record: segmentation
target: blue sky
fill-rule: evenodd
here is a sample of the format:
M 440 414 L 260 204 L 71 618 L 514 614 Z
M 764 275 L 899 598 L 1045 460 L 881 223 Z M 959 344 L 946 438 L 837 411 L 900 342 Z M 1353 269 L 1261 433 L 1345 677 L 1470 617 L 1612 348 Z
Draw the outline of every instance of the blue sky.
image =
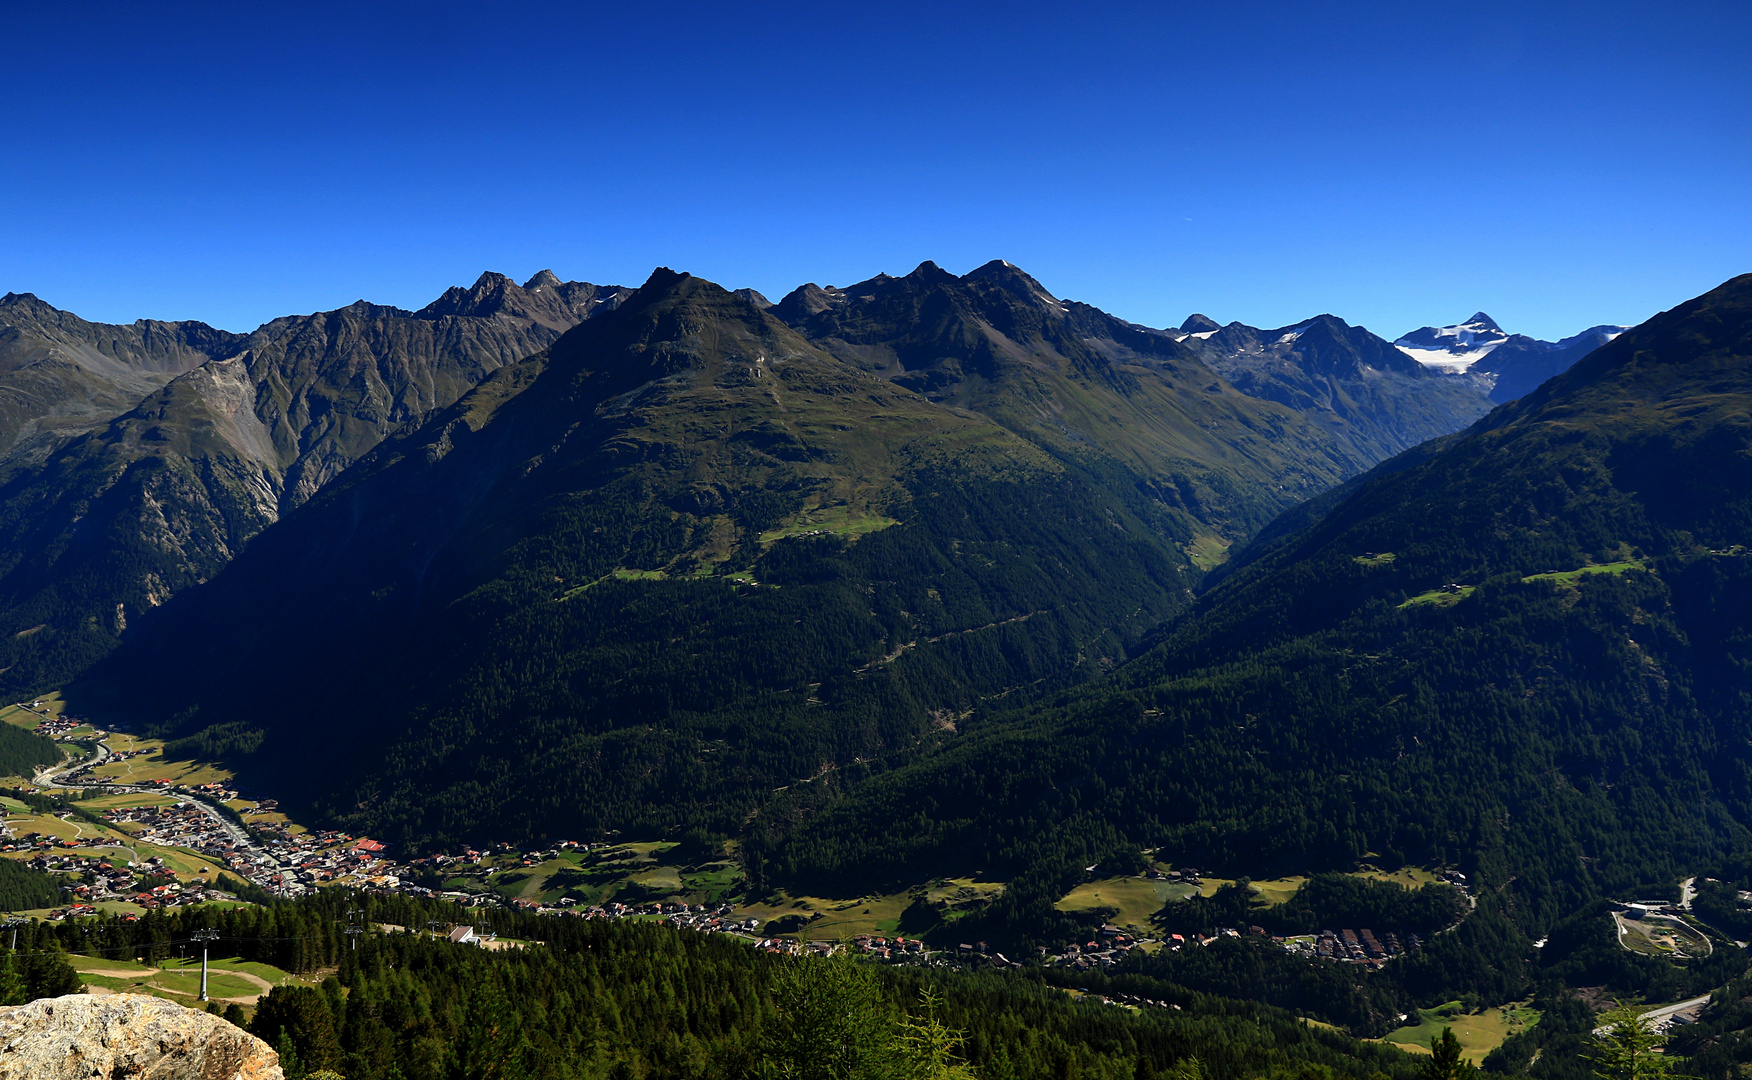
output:
M 839 284 L 933 260 L 956 273 L 1005 257 L 1057 292 L 1150 325 L 1178 324 L 1190 311 L 1272 327 L 1327 310 L 1387 335 L 1487 310 L 1509 329 L 1553 338 L 1599 322 L 1635 322 L 1752 268 L 1752 5 L 1741 3 L 1424 3 L 974 4 L 787 5 L 163 4 L 7 5 L 4 158 L 0 165 L 0 289 L 31 292 L 90 319 L 197 318 L 240 331 L 280 314 L 333 308 L 361 298 L 413 308 L 486 269 L 637 285 L 659 264 L 778 296 L 804 281 Z

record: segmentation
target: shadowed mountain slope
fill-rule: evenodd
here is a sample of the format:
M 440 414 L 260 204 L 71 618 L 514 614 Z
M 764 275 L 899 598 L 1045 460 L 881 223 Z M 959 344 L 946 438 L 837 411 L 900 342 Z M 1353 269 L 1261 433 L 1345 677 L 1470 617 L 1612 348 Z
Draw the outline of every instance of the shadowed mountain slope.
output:
M 96 327 L 37 303 L 35 325 L 96 340 L 78 356 L 91 367 L 90 354 L 135 365 L 108 397 L 39 403 L 37 426 L 57 424 L 55 409 L 106 409 L 143 386 L 147 393 L 29 467 L 16 467 L 0 487 L 0 683 L 7 694 L 38 691 L 66 681 L 113 646 L 130 619 L 217 572 L 249 539 L 307 498 L 393 431 L 452 403 L 485 375 L 547 346 L 568 326 L 617 303 L 626 291 L 560 282 L 545 271 L 522 288 L 499 274 L 486 274 L 470 289 L 453 289 L 418 314 L 361 302 L 333 312 L 276 319 L 247 336 L 226 335 L 197 324 L 137 324 L 132 328 Z M 228 354 L 211 360 L 194 345 Z M 27 308 L 15 297 L 8 311 Z
M 769 807 L 749 839 L 780 875 L 819 885 L 889 882 L 948 864 L 1018 876 L 1004 902 L 1009 918 L 1042 918 L 1084 865 L 1129 847 L 1162 845 L 1161 858 L 1240 874 L 1352 867 L 1359 860 L 1457 865 L 1506 899 L 1508 912 L 1532 933 L 1587 899 L 1678 879 L 1752 843 L 1752 342 L 1752 274 L 1649 320 L 1471 429 L 1360 480 L 1319 520 L 1284 537 L 1216 589 L 1158 646 L 1102 682 L 1012 714 L 982 712 L 933 757 L 875 779 L 839 799 Z
M 1522 335 L 1511 335 L 1468 370 L 1493 377 L 1490 396 L 1493 402 L 1513 401 L 1531 392 L 1547 380 L 1567 370 L 1580 359 L 1613 340 L 1627 328 L 1621 326 L 1603 325 L 1590 328 L 1570 337 L 1554 342 L 1545 342 Z
M 169 604 L 103 669 L 107 679 L 216 752 L 341 819 L 412 842 L 702 825 L 730 832 L 773 788 L 835 771 L 854 775 L 942 736 L 977 702 L 1043 681 L 1073 680 L 1118 662 L 1146 629 L 1187 605 L 1193 575 L 1180 551 L 1190 524 L 1140 491 L 1136 482 L 1067 465 L 1000 427 L 841 362 L 746 300 L 697 279 L 662 271 L 619 308 L 568 333 L 545 354 L 501 370 L 415 432 L 392 439 L 257 541 L 212 583 Z

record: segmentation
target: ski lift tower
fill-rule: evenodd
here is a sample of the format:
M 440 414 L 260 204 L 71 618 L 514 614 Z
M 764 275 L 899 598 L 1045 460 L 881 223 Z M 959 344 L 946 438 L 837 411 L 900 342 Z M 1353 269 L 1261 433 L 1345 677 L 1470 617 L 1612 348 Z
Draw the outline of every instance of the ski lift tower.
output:
M 208 986 L 208 952 L 209 944 L 220 937 L 218 931 L 213 929 L 203 929 L 194 931 L 191 935 L 191 939 L 200 943 L 202 948 L 202 966 L 200 992 L 198 1000 L 204 1002 L 209 1001 Z

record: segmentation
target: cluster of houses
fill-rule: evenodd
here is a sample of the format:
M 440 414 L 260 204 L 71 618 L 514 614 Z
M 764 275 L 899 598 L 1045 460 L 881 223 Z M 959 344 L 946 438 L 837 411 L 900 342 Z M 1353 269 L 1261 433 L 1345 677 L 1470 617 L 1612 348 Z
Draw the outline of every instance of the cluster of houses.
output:
M 381 842 L 334 831 L 293 835 L 281 828 L 267 839 L 266 850 L 272 865 L 266 869 L 267 882 L 256 881 L 273 891 L 288 890 L 303 892 L 328 884 L 346 884 L 358 887 L 397 891 L 408 872 L 387 856 L 387 846 Z
M 36 713 L 44 717 L 34 728 L 35 733 L 47 737 L 57 739 L 62 738 L 86 722 L 65 713 L 57 715 L 48 710 L 38 699 L 29 704 L 21 702 L 14 703 L 15 707 Z
M 106 821 L 143 842 L 165 847 L 176 847 L 200 853 L 251 881 L 266 877 L 271 869 L 266 856 L 239 845 L 233 833 L 219 825 L 208 812 L 193 802 L 184 800 L 171 805 L 111 808 L 102 813 Z M 133 829 L 121 828 L 125 825 L 135 825 Z
M 1346 929 L 1336 931 L 1326 930 L 1310 938 L 1306 937 L 1286 940 L 1284 945 L 1292 950 L 1324 959 L 1375 966 L 1380 966 L 1385 960 L 1422 947 L 1422 939 L 1416 933 L 1408 933 L 1403 939 L 1395 932 L 1389 931 L 1377 937 L 1372 930 L 1365 928 L 1360 930 Z
M 260 846 L 239 842 L 236 833 L 220 824 L 207 810 L 190 800 L 170 805 L 113 808 L 104 812 L 105 819 L 115 826 L 134 825 L 133 835 L 145 843 L 196 851 L 275 896 L 297 896 L 323 883 L 342 882 L 362 886 L 394 889 L 401 882 L 400 868 L 387 859 L 383 843 L 331 831 L 296 835 L 279 823 L 266 822 L 251 826 L 263 842 Z M 231 792 L 205 784 L 201 792 L 217 799 Z
M 1072 943 L 1055 955 L 1043 946 L 1038 948 L 1042 962 L 1048 966 L 1065 966 L 1080 971 L 1110 968 L 1122 962 L 1132 950 L 1147 942 L 1136 938 L 1117 927 L 1104 925 L 1097 932 L 1095 939 L 1084 943 Z
M 1182 1011 L 1182 1005 L 1125 993 L 1110 995 L 1089 994 L 1083 995 L 1087 998 L 1104 1004 L 1124 1006 L 1128 1005 L 1140 1008 L 1156 1008 Z
M 757 918 L 735 919 L 733 905 L 726 902 L 714 906 L 702 904 L 691 905 L 679 902 L 652 902 L 632 905 L 615 902 L 579 910 L 563 898 L 555 907 L 535 907 L 539 913 L 553 913 L 573 908 L 566 913 L 586 918 L 661 918 L 679 927 L 705 932 L 751 934 L 761 926 L 761 920 Z
M 39 852 L 25 863 L 37 870 L 78 877 L 68 888 L 76 899 L 75 903 L 52 912 L 50 918 L 62 918 L 77 914 L 99 901 L 116 900 L 131 902 L 143 908 L 168 908 L 212 900 L 229 899 L 229 895 L 197 883 L 186 884 L 171 880 L 162 858 L 153 857 L 136 867 L 116 866 L 108 856 L 89 856 L 66 850 L 67 840 L 31 845 Z M 23 850 L 17 845 L 9 845 L 10 850 Z
M 860 935 L 852 939 L 852 946 L 856 951 L 883 961 L 921 960 L 929 958 L 930 954 L 923 941 L 896 936 L 892 938 L 873 935 Z M 960 948 L 970 950 L 971 946 L 964 944 Z M 985 943 L 981 942 L 980 946 L 983 953 Z
M 829 956 L 840 950 L 838 944 L 831 941 L 804 941 L 787 938 L 763 938 L 756 943 L 755 948 L 759 951 L 775 955 L 798 956 Z

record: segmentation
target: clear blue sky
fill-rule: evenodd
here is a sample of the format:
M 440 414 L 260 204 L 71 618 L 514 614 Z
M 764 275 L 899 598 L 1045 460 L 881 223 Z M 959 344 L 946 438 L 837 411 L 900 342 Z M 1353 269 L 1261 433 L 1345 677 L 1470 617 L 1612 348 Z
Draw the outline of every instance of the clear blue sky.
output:
M 1486 309 L 1510 329 L 1552 338 L 1598 322 L 1634 322 L 1752 268 L 1752 8 L 1737 2 L 979 4 L 940 0 L 924 4 L 7 4 L 1 72 L 6 150 L 0 176 L 0 290 L 28 291 L 91 319 L 196 318 L 241 331 L 279 314 L 331 308 L 362 298 L 414 308 L 486 269 L 637 285 L 659 264 L 778 296 L 804 281 L 840 284 L 932 259 L 956 273 L 1001 256 L 1029 270 L 1053 291 L 1150 325 L 1178 324 L 1190 311 L 1272 327 L 1327 310 L 1387 335 Z

